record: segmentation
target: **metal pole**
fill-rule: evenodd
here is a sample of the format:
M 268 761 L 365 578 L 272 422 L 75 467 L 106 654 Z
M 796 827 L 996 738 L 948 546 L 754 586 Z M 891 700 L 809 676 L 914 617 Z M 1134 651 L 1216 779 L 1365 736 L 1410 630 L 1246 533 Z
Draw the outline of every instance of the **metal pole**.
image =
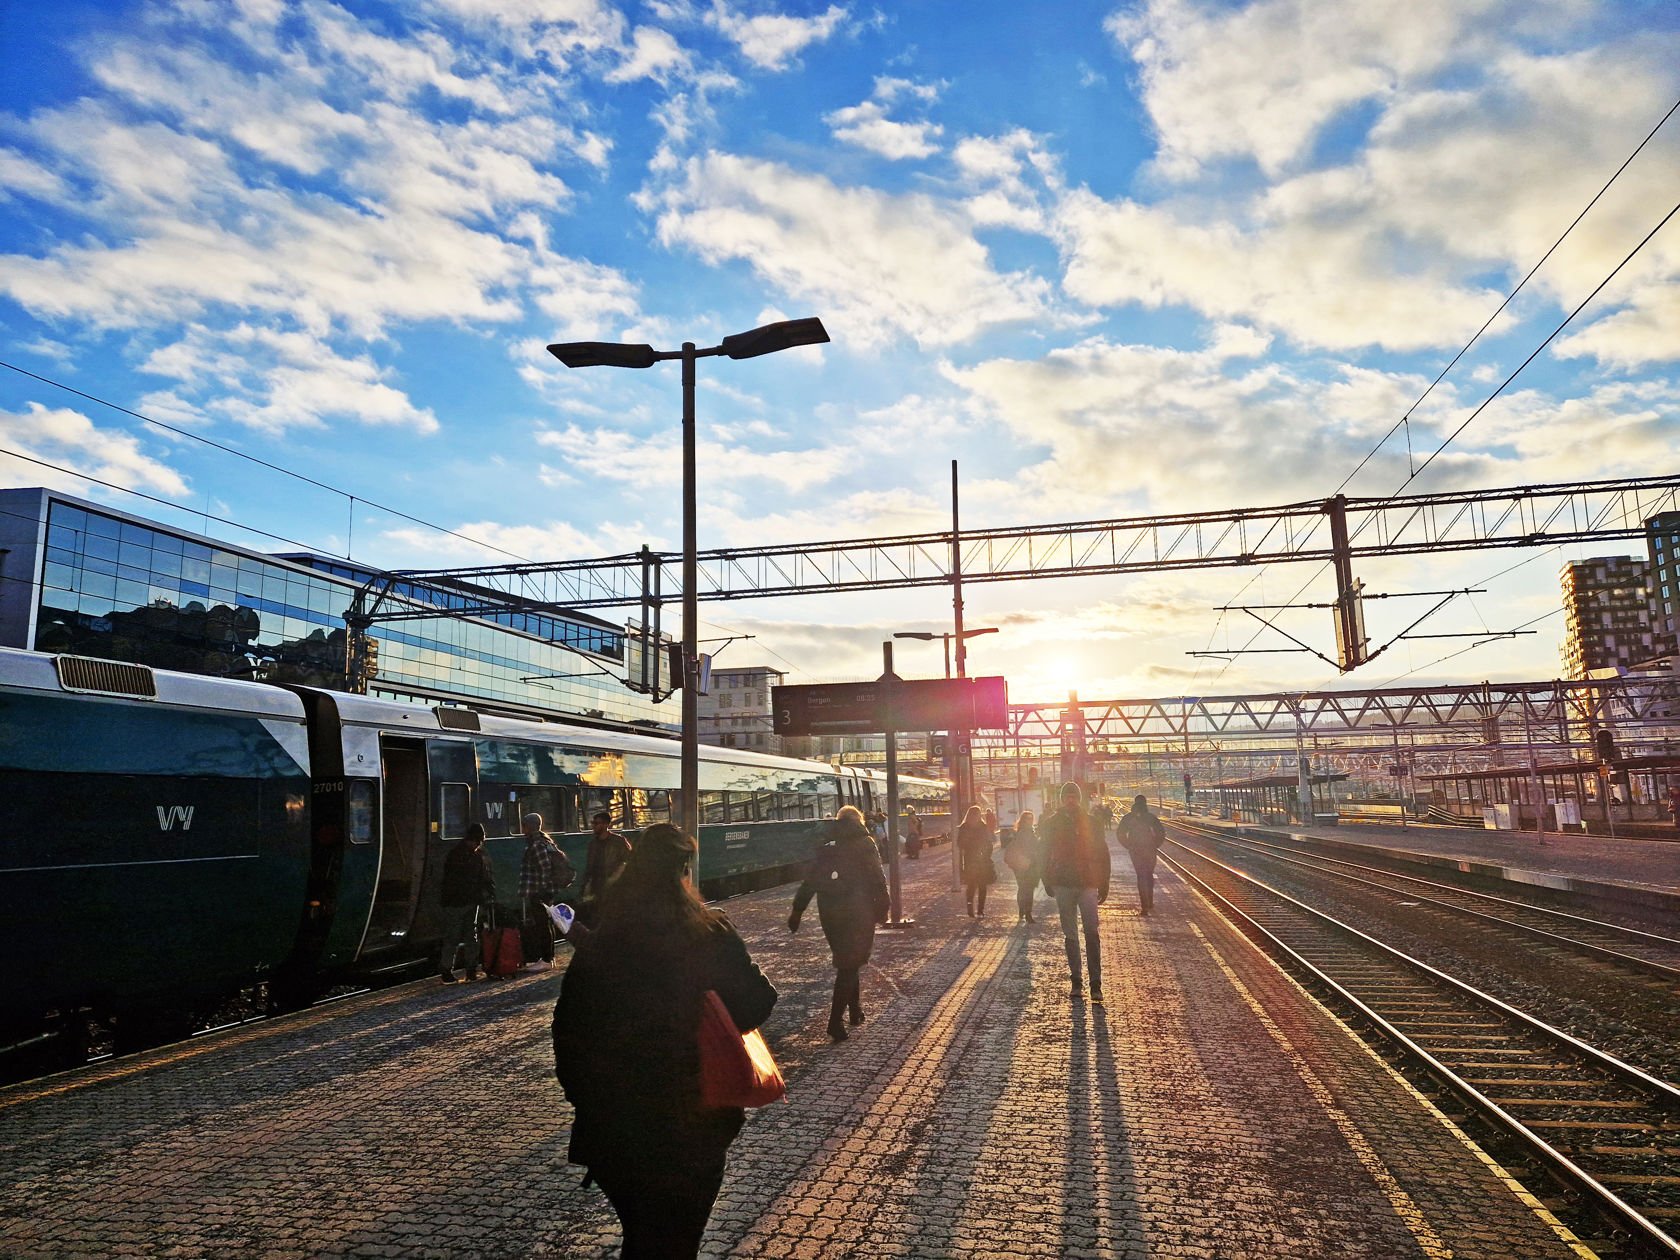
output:
M 697 607 L 696 423 L 695 419 L 696 343 L 686 342 L 682 345 L 683 445 L 683 543 L 682 606 L 683 612 L 680 774 L 682 830 L 699 844 L 699 772 Z M 697 849 L 694 866 L 695 882 L 699 883 L 700 855 Z
M 890 927 L 908 926 L 909 922 L 902 916 L 900 862 L 898 829 L 899 807 L 899 786 L 896 741 L 896 677 L 893 666 L 893 646 L 890 640 L 883 642 L 883 666 L 882 686 L 886 689 L 889 718 L 885 735 L 888 822 L 887 831 L 890 907 Z
M 963 600 L 962 596 L 958 474 L 958 461 L 951 460 L 951 504 L 952 518 L 951 551 L 956 672 L 958 677 L 966 677 L 966 648 L 963 630 Z M 954 760 L 951 829 L 951 865 L 953 890 L 961 889 L 961 876 L 956 855 L 956 828 L 966 812 L 970 794 L 969 774 L 970 770 L 969 753 L 965 747 L 972 733 L 952 731 L 951 738 L 957 751 Z
M 1546 804 L 1543 786 L 1539 777 L 1530 717 L 1531 698 L 1525 690 L 1521 697 L 1523 712 L 1531 790 L 1535 800 L 1537 842 L 1543 843 L 1545 838 L 1544 815 Z

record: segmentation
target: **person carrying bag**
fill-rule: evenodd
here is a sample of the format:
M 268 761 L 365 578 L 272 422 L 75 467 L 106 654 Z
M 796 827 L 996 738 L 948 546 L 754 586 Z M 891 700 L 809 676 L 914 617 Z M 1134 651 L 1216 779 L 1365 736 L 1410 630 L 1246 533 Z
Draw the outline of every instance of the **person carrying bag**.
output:
M 1128 854 L 1136 875 L 1141 915 L 1145 917 L 1152 915 L 1154 875 L 1157 853 L 1167 837 L 1161 819 L 1149 811 L 1146 797 L 1140 793 L 1134 799 L 1131 809 L 1122 819 L 1119 826 L 1119 837 Z
M 647 827 L 603 897 L 596 929 L 577 944 L 552 1017 L 556 1075 L 575 1112 L 568 1154 L 606 1194 L 624 1227 L 624 1257 L 695 1256 L 723 1176 L 728 1149 L 745 1124 L 741 1095 L 726 1100 L 738 1105 L 708 1105 L 703 1066 L 702 1040 L 718 1037 L 711 993 L 726 1013 L 738 1045 L 767 1019 L 777 999 L 776 990 L 753 962 L 729 919 L 700 900 L 687 877 L 696 842 L 668 823 Z

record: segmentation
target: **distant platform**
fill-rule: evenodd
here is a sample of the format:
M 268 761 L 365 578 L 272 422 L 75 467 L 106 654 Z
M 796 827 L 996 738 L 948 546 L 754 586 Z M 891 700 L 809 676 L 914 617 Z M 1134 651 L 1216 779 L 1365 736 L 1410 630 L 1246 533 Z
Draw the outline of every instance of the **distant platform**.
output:
M 1670 842 L 1557 832 L 1537 833 L 1421 824 L 1410 825 L 1357 823 L 1332 826 L 1263 825 L 1241 824 L 1243 830 L 1308 837 L 1321 845 L 1369 848 L 1430 863 L 1444 864 L 1516 883 L 1570 890 L 1631 901 L 1680 914 L 1680 847 Z M 1191 815 L 1194 820 L 1224 827 L 1236 825 Z
M 824 1036 L 831 971 L 816 922 L 790 938 L 784 920 L 792 888 L 739 897 L 726 907 L 783 995 L 766 1031 L 790 1081 L 789 1101 L 752 1114 L 734 1152 L 704 1248 L 707 1256 L 1074 1257 L 1395 1256 L 1562 1257 L 1584 1253 L 1471 1141 L 1163 869 L 1152 918 L 1138 917 L 1127 859 L 1116 851 L 1114 891 L 1102 914 L 1108 1006 L 1072 1002 L 1054 906 L 1040 895 L 1036 923 L 1017 927 L 1012 882 L 1003 867 L 984 920 L 969 920 L 952 901 L 948 850 L 904 866 L 909 931 L 881 936 L 863 983 L 868 1022 L 840 1046 Z M 615 1217 L 564 1156 L 570 1113 L 553 1079 L 548 1024 L 560 972 L 488 984 L 417 984 L 0 1091 L 0 1252 L 21 1255 L 319 1256 L 613 1256 L 619 1244 Z

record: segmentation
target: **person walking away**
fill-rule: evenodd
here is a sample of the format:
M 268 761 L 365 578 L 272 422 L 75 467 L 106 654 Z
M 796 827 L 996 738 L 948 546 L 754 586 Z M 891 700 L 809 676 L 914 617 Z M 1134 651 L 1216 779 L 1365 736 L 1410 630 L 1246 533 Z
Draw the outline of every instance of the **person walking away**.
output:
M 830 947 L 836 973 L 827 1032 L 836 1043 L 848 1039 L 843 1015 L 848 1014 L 853 1027 L 864 1023 L 860 989 L 860 972 L 871 956 L 876 924 L 886 922 L 890 908 L 888 891 L 871 837 L 858 808 L 846 806 L 824 827 L 823 842 L 810 862 L 804 879 L 795 896 L 787 922 L 790 933 L 797 932 L 804 910 L 815 896 L 822 929 Z
M 912 860 L 918 860 L 923 846 L 923 821 L 913 806 L 906 806 L 906 830 L 905 853 Z
M 1105 798 L 1099 798 L 1090 812 L 1097 838 L 1106 843 L 1110 830 L 1115 824 L 1114 812 Z
M 552 1024 L 556 1076 L 574 1111 L 568 1154 L 604 1192 L 621 1221 L 625 1260 L 695 1256 L 724 1174 L 727 1152 L 745 1124 L 742 1108 L 702 1109 L 698 1041 L 701 1005 L 708 990 L 717 993 L 739 1031 L 760 1027 L 778 998 L 726 916 L 701 902 L 688 875 L 698 845 L 670 823 L 658 823 L 642 831 L 621 872 L 604 892 L 596 929 L 579 943 L 562 983 Z
M 455 983 L 453 968 L 458 951 L 463 950 L 468 982 L 479 978 L 480 954 L 478 923 L 480 908 L 494 903 L 495 896 L 493 871 L 488 856 L 484 851 L 485 829 L 480 823 L 468 825 L 464 838 L 453 847 L 445 858 L 440 893 L 443 916 L 443 941 L 439 961 L 439 976 L 444 983 Z
M 1041 830 L 1044 882 L 1056 899 L 1070 972 L 1072 997 L 1081 997 L 1079 930 L 1082 926 L 1092 1004 L 1103 1004 L 1098 906 L 1106 898 L 1110 873 L 1107 846 L 1097 835 L 1095 823 L 1083 807 L 1080 785 L 1070 781 L 1061 788 L 1059 809 L 1047 818 Z
M 968 808 L 957 834 L 958 857 L 969 917 L 982 917 L 985 911 L 986 889 L 997 879 L 991 856 L 996 834 L 986 823 L 981 808 L 976 805 Z
M 577 916 L 586 928 L 592 928 L 597 921 L 601 899 L 609 883 L 621 870 L 631 851 L 631 847 L 626 837 L 611 828 L 611 815 L 603 810 L 595 813 L 591 819 L 592 833 L 587 852 L 585 872 L 581 883 Z
M 1141 914 L 1146 917 L 1152 914 L 1154 873 L 1158 851 L 1166 837 L 1163 825 L 1159 817 L 1150 812 L 1146 798 L 1142 793 L 1134 797 L 1131 810 L 1121 818 L 1119 832 L 1120 841 L 1126 849 L 1136 875 Z
M 1041 844 L 1032 810 L 1023 810 L 1015 822 L 1013 836 L 1005 849 L 1005 861 L 1015 875 L 1018 913 L 1018 923 L 1034 923 L 1033 905 L 1035 889 L 1042 876 Z
M 877 810 L 872 813 L 869 828 L 877 848 L 879 861 L 883 864 L 889 862 L 887 817 L 884 811 Z
M 554 951 L 554 931 L 546 907 L 557 902 L 563 889 L 574 881 L 575 871 L 570 862 L 543 830 L 543 816 L 532 811 L 522 817 L 522 831 L 527 841 L 523 856 L 519 881 L 519 897 L 524 910 L 524 942 L 527 960 L 542 970 L 552 966 Z

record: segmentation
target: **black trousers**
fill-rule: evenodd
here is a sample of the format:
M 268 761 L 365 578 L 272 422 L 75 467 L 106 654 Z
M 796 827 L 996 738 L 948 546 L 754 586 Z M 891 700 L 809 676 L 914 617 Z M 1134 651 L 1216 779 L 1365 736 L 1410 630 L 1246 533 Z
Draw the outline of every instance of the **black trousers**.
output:
M 554 957 L 554 936 L 552 923 L 541 897 L 528 897 L 525 920 L 521 934 L 525 961 L 532 962 L 540 960 L 551 962 Z
M 690 1260 L 698 1254 L 702 1237 L 721 1184 L 725 1164 L 720 1158 L 715 1165 L 702 1168 L 645 1168 L 593 1166 L 589 1170 L 619 1217 L 623 1233 L 623 1260 Z
M 843 1016 L 849 1011 L 855 1016 L 861 1017 L 860 968 L 837 968 L 831 1003 L 830 1027 L 841 1024 Z

